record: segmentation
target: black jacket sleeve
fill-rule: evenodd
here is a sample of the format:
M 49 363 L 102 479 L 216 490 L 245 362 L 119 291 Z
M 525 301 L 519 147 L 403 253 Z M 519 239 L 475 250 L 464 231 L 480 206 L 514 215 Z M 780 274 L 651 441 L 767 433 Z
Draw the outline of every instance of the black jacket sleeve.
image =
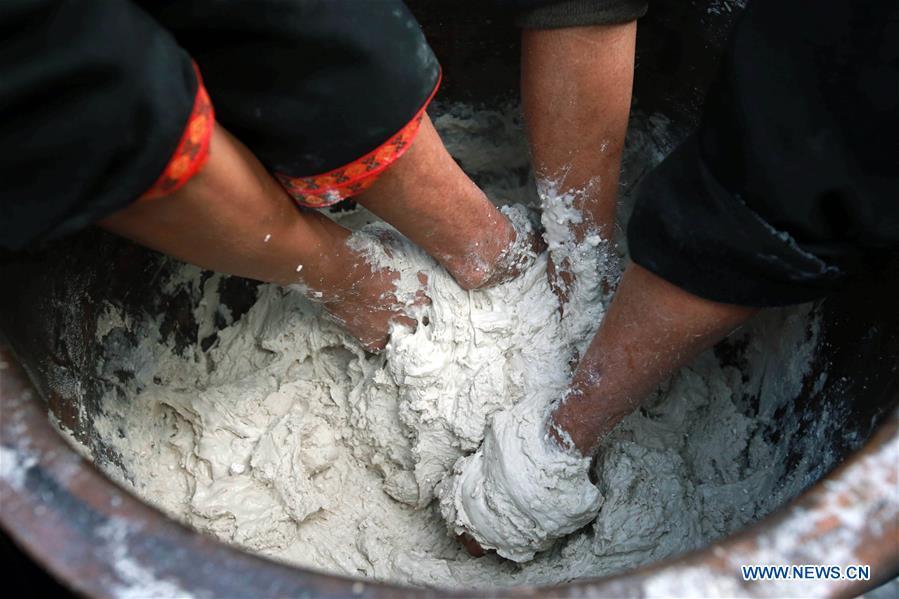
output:
M 830 2 L 757 0 L 749 5 L 737 25 L 717 81 L 710 90 L 700 129 L 648 176 L 641 187 L 627 233 L 632 260 L 669 281 L 701 297 L 728 303 L 756 306 L 786 305 L 819 298 L 899 247 L 899 6 L 894 2 L 843 0 Z
M 313 176 L 345 165 L 378 147 L 408 123 L 429 100 L 439 81 L 440 67 L 417 21 L 401 0 L 155 0 L 136 0 L 167 29 L 198 64 L 215 107 L 217 120 L 249 147 L 268 169 L 295 177 Z
M 512 8 L 518 26 L 530 29 L 546 29 L 616 24 L 629 22 L 644 16 L 647 10 L 648 0 L 497 0 L 500 5 Z
M 176 149 L 194 104 L 197 81 L 190 58 L 177 46 L 172 38 L 138 7 L 124 0 L 5 0 L 0 3 L 0 215 L 0 246 L 17 250 L 32 241 L 53 237 L 84 227 L 130 203 L 151 187 Z

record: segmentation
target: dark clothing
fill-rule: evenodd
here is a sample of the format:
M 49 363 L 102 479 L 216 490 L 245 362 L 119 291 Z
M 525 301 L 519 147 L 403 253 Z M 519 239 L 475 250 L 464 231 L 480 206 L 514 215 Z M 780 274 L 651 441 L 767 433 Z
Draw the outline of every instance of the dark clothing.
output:
M 340 167 L 371 151 L 407 124 L 425 103 L 437 84 L 440 68 L 418 24 L 401 0 L 232 0 L 226 3 L 210 0 L 138 0 L 167 29 L 198 64 L 220 122 L 243 143 L 271 170 L 295 176 L 315 175 Z
M 0 247 L 19 249 L 31 242 L 58 236 L 84 227 L 136 200 L 157 181 L 184 136 L 199 87 L 191 59 L 196 60 L 219 121 L 240 138 L 271 171 L 291 177 L 309 177 L 346 165 L 377 149 L 417 116 L 437 85 L 440 69 L 417 23 L 400 0 L 231 0 L 142 0 L 5 0 L 0 3 L 0 237 Z
M 644 16 L 647 10 L 648 0 L 496 0 L 502 5 L 506 5 L 513 9 L 516 23 L 521 27 L 529 29 L 546 29 L 627 23 Z
M 190 58 L 152 18 L 127 2 L 116 0 L 66 1 L 35 1 L 5 0 L 0 3 L 0 213 L 0 246 L 17 250 L 33 240 L 78 230 L 135 200 L 153 184 L 175 151 L 195 101 L 197 82 Z
M 708 94 L 703 120 L 698 131 L 644 179 L 627 233 L 632 260 L 669 281 L 701 297 L 727 303 L 755 306 L 785 305 L 819 298 L 899 246 L 899 2 L 844 0 L 824 2 L 758 0 L 750 3 L 736 26 L 718 78 Z

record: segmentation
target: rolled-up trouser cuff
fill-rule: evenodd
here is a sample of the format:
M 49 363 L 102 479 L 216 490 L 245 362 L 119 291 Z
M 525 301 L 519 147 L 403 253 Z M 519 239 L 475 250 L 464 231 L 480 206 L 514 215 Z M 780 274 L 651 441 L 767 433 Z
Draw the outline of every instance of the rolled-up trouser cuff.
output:
M 544 29 L 606 25 L 629 22 L 646 15 L 648 0 L 561 0 L 522 10 L 516 17 L 517 26 L 530 29 Z
M 158 182 L 160 191 L 171 191 L 202 158 L 203 137 L 185 141 L 185 128 L 196 108 L 199 82 L 189 56 L 159 24 L 132 2 L 82 2 L 78 0 L 45 0 L 2 4 L 0 22 L 6 36 L 0 44 L 0 117 L 3 126 L 0 145 L 0 247 L 16 250 L 79 230 L 129 205 Z M 172 162 L 180 147 L 188 157 Z M 160 183 L 161 173 L 170 178 Z
M 151 199 L 171 194 L 185 185 L 204 165 L 208 157 L 212 134 L 215 124 L 215 118 L 213 106 L 204 85 L 198 68 L 194 64 L 194 70 L 197 77 L 197 88 L 192 111 L 185 126 L 177 147 L 166 166 L 152 187 L 143 194 L 140 199 Z
M 396 133 L 378 147 L 361 157 L 336 169 L 317 175 L 301 177 L 295 177 L 279 172 L 275 172 L 276 178 L 297 203 L 308 208 L 321 208 L 329 206 L 359 194 L 371 187 L 379 177 L 407 151 L 416 137 L 427 108 L 440 86 L 441 76 L 438 76 L 437 84 L 414 117 Z
M 846 279 L 845 273 L 803 249 L 787 234 L 773 228 L 738 196 L 725 189 L 712 173 L 702 157 L 695 136 L 687 140 L 643 181 L 628 228 L 628 241 L 631 258 L 636 263 L 675 285 L 702 298 L 730 304 L 760 307 L 780 306 L 800 303 L 823 297 Z

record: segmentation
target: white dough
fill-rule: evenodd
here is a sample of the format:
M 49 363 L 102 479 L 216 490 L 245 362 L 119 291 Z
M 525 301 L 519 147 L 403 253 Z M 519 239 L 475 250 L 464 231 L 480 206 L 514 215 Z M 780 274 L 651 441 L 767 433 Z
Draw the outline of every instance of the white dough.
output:
M 475 453 L 456 462 L 452 474 L 444 479 L 439 492 L 441 512 L 455 535 L 470 534 L 484 550 L 495 549 L 500 556 L 518 562 L 530 561 L 536 552 L 548 549 L 556 539 L 579 529 L 594 519 L 602 503 L 602 496 L 588 478 L 589 459 L 560 449 L 555 442 L 547 438 L 547 421 L 551 407 L 561 400 L 566 388 L 552 387 L 539 382 L 522 390 L 524 394 L 513 407 L 496 413 L 490 421 L 483 444 Z M 590 339 L 602 312 L 601 279 L 613 271 L 607 243 L 595 231 L 587 235 L 582 243 L 576 243 L 571 227 L 582 222 L 582 217 L 573 207 L 574 193 L 561 194 L 554 183 L 541 181 L 539 188 L 545 237 L 555 265 L 567 264 L 575 277 L 566 297 L 565 314 L 551 340 L 571 346 Z M 582 343 L 577 352 L 585 351 Z
M 545 460 L 561 470 L 523 469 L 519 476 L 550 476 L 561 485 L 584 489 L 580 504 L 514 507 L 538 522 L 565 513 L 580 530 L 555 543 L 526 541 L 511 557 L 537 556 L 520 566 L 493 555 L 474 560 L 458 545 L 440 512 L 434 491 L 459 459 L 478 451 L 491 417 L 525 398 L 531 415 L 558 399 L 568 383 L 570 357 L 584 348 L 603 314 L 599 276 L 613 268 L 599 240 L 578 250 L 583 284 L 572 297 L 580 308 L 562 321 L 547 280 L 545 255 L 537 257 L 518 279 L 485 291 L 464 292 L 428 256 L 399 239 L 378 259 L 401 271 L 405 302 L 414 296 L 420 271 L 428 275 L 428 325 L 397 329 L 382 355 L 369 355 L 297 291 L 262 285 L 250 310 L 241 315 L 219 300 L 224 278 L 185 266 L 162 286 L 164 292 L 190 298 L 197 325 L 196 343 L 180 351 L 160 329 L 163 316 L 126 314 L 117 306 L 103 306 L 97 340 L 106 350 L 96 375 L 113 381 L 91 425 L 101 436 L 93 451 L 99 467 L 145 499 L 196 529 L 279 560 L 352 576 L 460 588 L 563 582 L 585 576 L 600 576 L 690 550 L 752 522 L 801 490 L 829 461 L 816 451 L 787 462 L 798 425 L 788 405 L 803 383 L 818 337 L 808 309 L 770 312 L 742 334 L 742 367 L 721 364 L 710 351 L 669 380 L 641 411 L 627 418 L 606 441 L 596 467 L 598 489 L 567 472 L 574 462 Z M 517 122 L 506 114 L 473 111 L 463 105 L 434 119 L 452 151 L 495 199 L 527 202 L 526 152 Z M 529 434 L 512 442 L 509 427 L 497 427 L 489 443 L 520 444 L 526 452 L 543 451 Z M 636 147 L 658 149 L 644 139 L 664 121 L 633 119 L 650 127 L 629 136 Z M 563 200 L 543 215 L 548 229 L 572 217 Z M 495 527 L 521 527 L 505 509 Z M 362 211 L 343 221 L 354 228 L 368 217 Z M 626 155 L 626 171 L 647 158 Z M 360 233 L 353 242 L 364 248 L 371 239 Z M 214 334 L 206 351 L 199 342 Z M 596 521 L 588 523 L 604 496 Z

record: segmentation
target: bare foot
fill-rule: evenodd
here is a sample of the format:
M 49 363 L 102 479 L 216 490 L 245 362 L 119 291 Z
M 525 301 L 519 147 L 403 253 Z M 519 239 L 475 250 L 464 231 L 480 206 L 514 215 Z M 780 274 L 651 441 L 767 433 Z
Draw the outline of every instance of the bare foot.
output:
M 388 230 L 374 230 L 360 233 L 355 245 L 349 241 L 342 242 L 341 248 L 350 251 L 345 255 L 341 254 L 335 264 L 343 269 L 325 294 L 306 290 L 307 296 L 322 303 L 327 312 L 364 346 L 367 351 L 377 352 L 385 348 L 393 326 L 405 326 L 414 329 L 417 325 L 416 314 L 421 312 L 420 307 L 431 303 L 426 291 L 428 280 L 424 273 L 418 273 L 418 289 L 397 288 L 401 273 L 371 257 L 382 253 L 389 257 L 393 254 L 398 239 Z
M 537 220 L 530 217 L 521 206 L 505 207 L 499 232 L 486 234 L 478 249 L 469 256 L 460 256 L 447 259 L 447 269 L 457 282 L 465 289 L 481 289 L 491 287 L 512 280 L 525 270 L 546 247 L 541 231 L 536 224 Z
M 325 310 L 352 335 L 370 352 L 379 352 L 385 348 L 393 326 L 405 326 L 414 330 L 419 322 L 413 317 L 414 307 L 426 305 L 431 302 L 425 292 L 427 277 L 422 273 L 418 274 L 422 288 L 416 292 L 414 300 L 410 304 L 399 301 L 396 294 L 396 282 L 399 278 L 399 274 L 392 270 L 384 268 L 370 273 L 354 282 L 348 290 L 324 302 Z

